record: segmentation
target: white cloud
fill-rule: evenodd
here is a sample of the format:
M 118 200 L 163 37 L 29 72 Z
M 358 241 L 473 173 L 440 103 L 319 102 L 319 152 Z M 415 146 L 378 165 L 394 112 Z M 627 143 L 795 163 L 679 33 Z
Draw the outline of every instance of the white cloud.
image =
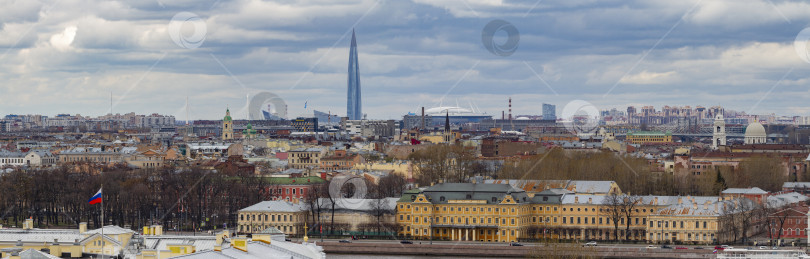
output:
M 742 28 L 774 23 L 783 24 L 790 23 L 799 20 L 808 21 L 807 11 L 810 10 L 810 3 L 802 1 L 782 1 L 760 0 L 736 1 L 728 1 L 708 0 L 706 1 L 700 1 L 696 9 L 687 19 L 691 22 L 701 25 L 715 27 Z
M 624 76 L 620 79 L 620 83 L 627 84 L 664 84 L 671 83 L 677 79 L 677 71 L 660 72 L 662 73 L 653 72 L 649 72 L 645 70 L 637 74 Z
M 69 49 L 75 38 L 77 30 L 77 26 L 69 26 L 61 33 L 53 35 L 50 39 L 50 44 L 55 48 L 63 51 Z

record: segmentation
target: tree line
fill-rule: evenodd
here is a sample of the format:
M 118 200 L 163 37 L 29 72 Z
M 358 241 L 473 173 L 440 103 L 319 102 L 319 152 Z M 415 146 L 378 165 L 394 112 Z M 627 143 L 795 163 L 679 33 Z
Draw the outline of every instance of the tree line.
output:
M 783 182 L 805 180 L 810 177 L 802 175 L 790 175 L 785 171 L 786 165 L 782 157 L 762 155 L 748 157 L 742 160 L 737 167 L 721 166 L 695 174 L 688 168 L 677 167 L 667 172 L 657 168 L 658 164 L 642 157 L 602 150 L 588 151 L 568 150 L 557 147 L 545 149 L 542 153 L 527 157 L 504 158 L 500 161 L 478 159 L 474 150 L 460 145 L 434 145 L 410 154 L 408 159 L 414 166 L 414 180 L 423 186 L 441 181 L 450 182 L 470 182 L 471 177 L 477 176 L 494 179 L 553 180 L 594 180 L 615 181 L 621 188 L 623 192 L 644 195 L 680 195 L 715 196 L 727 188 L 745 188 L 758 187 L 767 191 L 780 191 Z
M 79 222 L 88 222 L 91 228 L 109 224 L 134 228 L 161 223 L 167 230 L 174 229 L 186 231 L 220 229 L 225 226 L 236 226 L 238 210 L 264 200 L 271 199 L 267 182 L 263 178 L 250 175 L 232 175 L 195 168 L 132 169 L 125 167 L 111 167 L 103 169 L 101 173 L 89 173 L 82 170 L 75 171 L 63 166 L 50 169 L 14 171 L 0 175 L 0 187 L 5 191 L 0 200 L 0 224 L 19 226 L 24 219 L 31 218 L 39 228 L 58 227 L 76 228 Z M 99 204 L 89 205 L 88 199 L 103 186 L 103 207 Z M 104 222 L 100 222 L 102 209 L 104 210 Z

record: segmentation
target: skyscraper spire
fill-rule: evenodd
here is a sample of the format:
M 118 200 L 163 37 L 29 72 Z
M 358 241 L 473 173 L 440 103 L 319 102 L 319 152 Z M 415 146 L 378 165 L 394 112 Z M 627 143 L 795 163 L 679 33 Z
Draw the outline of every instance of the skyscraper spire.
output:
M 351 42 L 348 68 L 347 97 L 347 116 L 349 120 L 359 120 L 363 118 L 361 96 L 361 88 L 359 74 L 359 69 L 356 38 L 353 28 Z

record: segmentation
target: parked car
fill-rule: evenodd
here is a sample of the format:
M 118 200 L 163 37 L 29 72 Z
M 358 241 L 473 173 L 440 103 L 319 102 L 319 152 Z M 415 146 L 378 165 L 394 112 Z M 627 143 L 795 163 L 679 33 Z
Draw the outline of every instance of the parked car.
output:
M 676 246 L 675 249 L 689 249 L 687 247 L 681 246 Z
M 721 251 L 725 250 L 727 246 L 723 245 L 725 246 L 715 246 L 714 249 L 720 251 Z
M 692 249 L 705 249 L 702 247 L 695 247 Z
M 654 245 L 650 245 L 646 246 L 646 249 L 657 249 L 658 247 Z
M 400 243 L 403 244 L 413 244 L 413 242 L 409 240 L 401 240 Z
M 762 250 L 766 250 L 769 248 L 765 246 L 759 246 L 758 250 L 759 249 Z
M 340 243 L 353 243 L 349 240 L 339 240 Z
M 664 245 L 660 248 L 665 249 L 672 249 L 672 247 L 668 245 Z
M 512 242 L 511 244 L 510 242 L 510 246 L 524 246 L 521 244 L 516 242 Z
M 588 242 L 583 245 L 583 246 L 587 247 L 592 246 L 594 247 L 597 246 L 597 242 L 593 241 L 589 242 Z

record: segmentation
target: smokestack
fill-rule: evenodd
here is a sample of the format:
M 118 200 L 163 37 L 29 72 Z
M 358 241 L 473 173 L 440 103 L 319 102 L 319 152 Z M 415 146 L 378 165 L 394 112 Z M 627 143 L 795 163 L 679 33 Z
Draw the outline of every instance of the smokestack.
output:
M 512 119 L 512 104 L 511 97 L 509 97 L 508 103 L 509 117 L 510 122 Z
M 425 106 L 421 107 L 422 112 L 421 117 L 421 126 L 420 130 L 423 130 L 425 127 L 425 109 L 424 107 Z
M 502 120 L 506 119 L 505 118 L 505 111 L 502 111 Z

